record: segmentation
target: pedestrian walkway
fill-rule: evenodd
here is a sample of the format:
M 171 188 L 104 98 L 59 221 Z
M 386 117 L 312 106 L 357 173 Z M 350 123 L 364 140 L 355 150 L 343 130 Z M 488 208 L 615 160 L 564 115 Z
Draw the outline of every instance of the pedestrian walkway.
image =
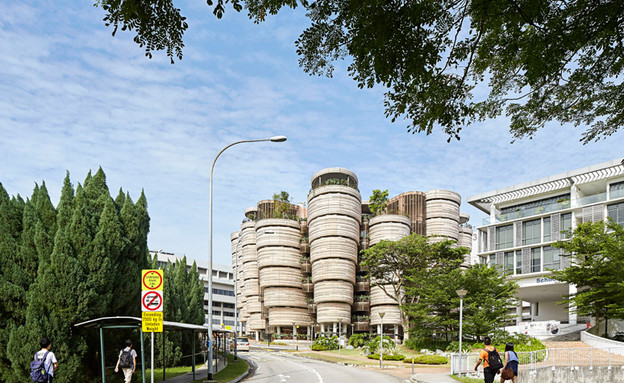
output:
M 411 376 L 411 381 L 415 383 L 457 383 L 457 381 L 451 378 L 450 374 L 446 373 L 442 374 L 442 373 L 433 374 L 420 373 Z
M 163 383 L 189 383 L 194 381 L 192 372 L 190 372 L 185 374 L 166 379 Z M 195 380 L 206 379 L 208 371 L 207 363 L 196 366 L 195 375 Z M 220 371 L 228 365 L 220 358 L 217 366 L 213 366 L 213 375 Z

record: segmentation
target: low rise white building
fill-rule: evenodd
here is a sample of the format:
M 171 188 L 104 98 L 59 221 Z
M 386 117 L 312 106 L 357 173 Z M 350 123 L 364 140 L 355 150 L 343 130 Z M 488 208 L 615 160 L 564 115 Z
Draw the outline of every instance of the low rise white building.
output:
M 560 304 L 566 295 L 576 293 L 576 287 L 550 279 L 551 271 L 567 267 L 569 263 L 569 257 L 560 257 L 560 250 L 551 246 L 554 242 L 566 239 L 568 232 L 582 222 L 603 220 L 609 217 L 624 226 L 624 160 L 619 159 L 603 163 L 469 197 L 468 202 L 490 216 L 477 228 L 473 249 L 483 262 L 499 266 L 519 285 L 516 323 L 557 321 L 563 324 L 575 325 L 590 320 L 577 316 L 574 310 Z M 523 310 L 523 306 L 529 306 L 530 310 Z

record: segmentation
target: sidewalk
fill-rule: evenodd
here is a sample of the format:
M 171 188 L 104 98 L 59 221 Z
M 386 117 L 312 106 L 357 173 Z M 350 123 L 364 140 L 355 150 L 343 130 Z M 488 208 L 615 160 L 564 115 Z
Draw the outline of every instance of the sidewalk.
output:
M 189 383 L 194 381 L 193 376 L 193 371 L 188 373 L 171 378 L 169 378 L 161 383 Z M 200 365 L 196 365 L 195 376 L 195 380 L 206 379 L 207 377 L 208 369 L 207 363 L 205 363 Z M 220 371 L 228 365 L 222 361 L 224 359 L 220 359 L 217 367 L 213 365 L 213 375 Z
M 420 373 L 411 376 L 410 380 L 415 383 L 457 383 L 457 381 L 450 377 L 450 374 L 439 373 L 437 374 L 430 374 Z

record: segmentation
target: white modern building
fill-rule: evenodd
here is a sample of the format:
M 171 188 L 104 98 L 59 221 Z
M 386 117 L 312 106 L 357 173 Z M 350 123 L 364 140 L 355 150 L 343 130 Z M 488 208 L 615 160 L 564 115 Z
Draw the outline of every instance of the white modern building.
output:
M 560 257 L 560 250 L 552 247 L 552 243 L 566 238 L 566 231 L 573 229 L 578 223 L 604 220 L 607 216 L 624 226 L 624 160 L 618 159 L 603 163 L 469 197 L 468 202 L 490 216 L 477 229 L 473 247 L 482 262 L 500 266 L 519 286 L 516 323 L 556 321 L 572 325 L 587 322 L 590 318 L 577 317 L 574 310 L 560 304 L 564 296 L 575 293 L 577 287 L 549 279 L 550 271 L 568 267 L 569 257 Z M 531 307 L 523 313 L 523 306 Z
M 225 329 L 234 331 L 235 325 L 235 296 L 234 275 L 232 266 L 220 264 L 213 264 L 212 270 L 213 282 L 213 296 L 212 320 L 213 324 Z M 208 262 L 193 259 L 186 257 L 187 268 L 190 268 L 195 261 L 200 277 L 204 283 L 204 310 L 206 314 L 205 321 L 205 325 L 208 325 L 209 296 L 207 271 L 208 269 Z M 152 257 L 156 256 L 160 267 L 164 269 L 170 263 L 174 263 L 178 261 L 183 261 L 183 257 L 168 252 L 160 251 L 149 251 Z M 237 327 L 240 333 L 244 333 L 244 323 L 241 323 L 239 318 Z

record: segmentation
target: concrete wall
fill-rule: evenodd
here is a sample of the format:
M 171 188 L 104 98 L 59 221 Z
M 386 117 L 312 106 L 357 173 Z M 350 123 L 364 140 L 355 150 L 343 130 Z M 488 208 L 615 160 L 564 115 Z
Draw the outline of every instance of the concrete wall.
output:
M 518 381 L 524 383 L 595 383 L 599 382 L 620 383 L 624 383 L 624 366 L 618 366 L 616 367 L 576 367 L 573 369 L 569 367 L 543 368 L 532 371 L 520 371 L 518 377 Z

